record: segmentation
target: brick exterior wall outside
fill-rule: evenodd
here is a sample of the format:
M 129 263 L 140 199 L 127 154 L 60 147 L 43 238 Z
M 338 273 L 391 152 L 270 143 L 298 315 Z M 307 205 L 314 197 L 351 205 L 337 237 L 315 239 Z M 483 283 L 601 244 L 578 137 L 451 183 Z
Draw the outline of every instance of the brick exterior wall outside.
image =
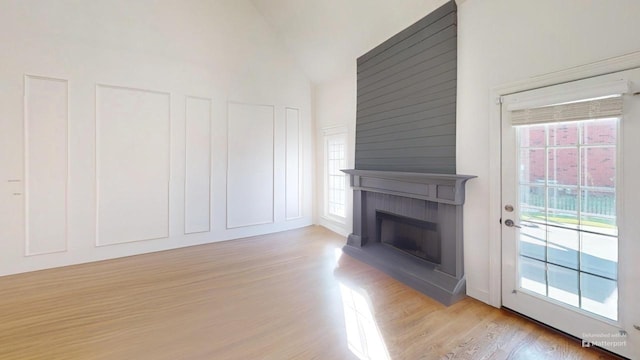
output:
M 614 187 L 616 171 L 616 153 L 615 149 L 617 128 L 615 120 L 602 120 L 585 123 L 570 123 L 535 126 L 523 131 L 521 147 L 531 147 L 522 151 L 521 158 L 527 164 L 526 158 L 528 154 L 529 173 L 523 172 L 521 180 L 535 184 L 544 182 L 545 176 L 545 131 L 548 131 L 549 143 L 549 176 L 550 184 L 567 185 L 577 185 L 578 168 L 576 164 L 578 148 L 575 146 L 580 142 L 582 149 L 582 186 L 599 187 Z M 582 126 L 582 139 L 579 139 L 579 126 Z M 612 145 L 603 148 L 602 145 Z

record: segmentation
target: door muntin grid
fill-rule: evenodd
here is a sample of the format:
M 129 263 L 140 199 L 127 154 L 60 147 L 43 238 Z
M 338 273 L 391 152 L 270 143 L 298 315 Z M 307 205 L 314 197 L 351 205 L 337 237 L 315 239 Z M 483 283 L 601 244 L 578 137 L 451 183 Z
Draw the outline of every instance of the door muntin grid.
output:
M 617 155 L 618 118 L 521 126 L 517 126 L 519 221 L 521 228 L 518 242 L 519 288 L 605 318 L 616 321 L 618 317 L 618 291 L 617 282 L 618 244 L 616 187 L 618 166 Z

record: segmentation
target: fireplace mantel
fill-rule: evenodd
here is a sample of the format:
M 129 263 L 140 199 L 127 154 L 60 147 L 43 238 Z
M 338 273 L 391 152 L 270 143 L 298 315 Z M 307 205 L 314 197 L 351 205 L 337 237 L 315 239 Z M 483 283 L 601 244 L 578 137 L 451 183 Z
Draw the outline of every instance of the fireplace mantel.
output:
M 342 171 L 350 175 L 352 189 L 357 190 L 381 193 L 412 198 L 448 204 L 455 205 L 462 205 L 465 200 L 465 182 L 477 176 L 450 174 L 418 173 L 369 170 L 347 169 Z
M 371 265 L 445 304 L 449 305 L 465 296 L 465 282 L 463 263 L 463 247 L 462 226 L 463 206 L 465 199 L 465 182 L 477 176 L 461 175 L 349 169 L 342 171 L 350 176 L 353 193 L 353 232 L 348 236 L 347 244 L 343 249 L 346 253 Z M 437 224 L 437 231 L 440 237 L 440 263 L 433 263 L 399 251 L 381 243 L 378 232 L 377 215 L 379 211 Z

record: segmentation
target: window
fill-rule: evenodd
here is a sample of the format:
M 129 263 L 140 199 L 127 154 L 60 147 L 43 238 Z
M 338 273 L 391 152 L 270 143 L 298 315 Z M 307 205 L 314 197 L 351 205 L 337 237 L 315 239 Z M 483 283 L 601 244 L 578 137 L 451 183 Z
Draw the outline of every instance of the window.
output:
M 526 125 L 518 127 L 520 222 L 522 226 L 520 248 L 521 286 L 526 289 L 613 320 L 617 319 L 617 294 L 618 235 L 616 212 L 617 138 L 618 118 L 601 119 L 573 122 L 561 122 L 537 125 Z
M 326 134 L 325 137 L 325 197 L 325 216 L 344 223 L 346 216 L 346 199 L 347 177 L 341 170 L 346 169 L 346 133 L 338 133 L 336 134 Z

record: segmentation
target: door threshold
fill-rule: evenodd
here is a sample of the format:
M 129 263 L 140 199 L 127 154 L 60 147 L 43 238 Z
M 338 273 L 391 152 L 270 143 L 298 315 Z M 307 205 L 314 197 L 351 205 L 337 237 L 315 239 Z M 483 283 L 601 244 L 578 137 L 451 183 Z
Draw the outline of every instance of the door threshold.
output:
M 571 339 L 580 344 L 582 344 L 582 339 L 544 323 L 521 313 L 501 305 L 501 309 L 520 317 L 524 318 L 541 326 L 549 330 L 565 337 Z M 615 353 L 608 350 L 595 345 L 592 345 L 587 348 L 593 349 L 605 355 L 613 357 L 614 359 L 625 360 L 632 360 L 628 358 Z

